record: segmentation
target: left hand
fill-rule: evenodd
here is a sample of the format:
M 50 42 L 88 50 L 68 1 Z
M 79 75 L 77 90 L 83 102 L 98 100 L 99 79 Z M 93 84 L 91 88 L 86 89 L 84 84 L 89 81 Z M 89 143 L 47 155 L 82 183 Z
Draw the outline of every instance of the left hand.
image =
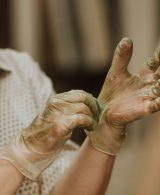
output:
M 143 68 L 141 69 L 139 73 L 135 75 L 128 72 L 127 67 L 131 57 L 132 53 L 132 42 L 130 39 L 124 38 L 117 47 L 115 51 L 111 68 L 107 76 L 100 94 L 98 99 L 104 106 L 104 111 L 103 116 L 109 125 L 123 126 L 127 124 L 143 117 L 149 113 L 155 112 L 160 110 L 160 79 L 160 67 L 159 69 L 160 61 L 160 49 L 157 49 L 153 57 L 149 60 L 147 62 Z
M 160 67 L 159 69 L 160 61 L 160 49 L 157 49 L 154 55 L 145 65 L 140 72 L 136 75 L 129 73 L 127 69 L 128 64 L 132 55 L 133 45 L 131 40 L 127 38 L 123 38 L 118 45 L 115 51 L 112 63 L 112 65 L 106 78 L 98 99 L 103 107 L 103 111 L 97 128 L 92 132 L 86 132 L 92 143 L 93 147 L 103 152 L 108 154 L 115 155 L 118 151 L 122 143 L 124 142 L 126 134 L 125 128 L 127 124 L 141 118 L 146 115 L 150 113 L 155 112 L 160 110 L 160 79 Z

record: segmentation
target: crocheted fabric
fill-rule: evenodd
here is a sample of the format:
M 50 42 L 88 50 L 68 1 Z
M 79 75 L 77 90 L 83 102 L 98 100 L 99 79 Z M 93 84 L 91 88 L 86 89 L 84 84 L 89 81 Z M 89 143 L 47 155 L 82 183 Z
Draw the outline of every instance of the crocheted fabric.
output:
M 26 53 L 18 52 L 8 49 L 6 50 L 0 50 L 0 149 L 6 145 L 12 136 L 17 134 L 23 128 L 29 125 L 35 117 L 40 110 L 44 105 L 51 93 L 55 93 L 52 86 L 50 79 L 41 71 L 38 64 Z M 48 169 L 46 169 L 42 175 L 42 182 L 40 183 L 33 182 L 27 179 L 24 181 L 22 185 L 17 192 L 16 195 L 47 195 L 64 173 L 64 171 L 68 168 L 70 163 L 75 156 L 77 152 L 78 146 L 69 140 L 68 142 L 64 147 L 63 151 L 61 152 L 56 160 Z

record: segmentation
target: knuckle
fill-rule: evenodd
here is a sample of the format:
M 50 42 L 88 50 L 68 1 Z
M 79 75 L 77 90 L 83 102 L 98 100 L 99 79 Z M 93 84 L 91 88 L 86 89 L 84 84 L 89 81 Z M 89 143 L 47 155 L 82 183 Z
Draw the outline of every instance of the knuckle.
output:
M 66 93 L 70 94 L 71 92 L 71 94 L 76 92 L 78 90 L 73 89 L 67 92 Z
M 60 138 L 68 134 L 69 133 L 69 129 L 67 127 L 63 126 L 61 127 L 60 127 L 56 134 L 58 134 L 56 135 Z
M 85 103 L 87 102 L 89 98 L 95 98 L 92 96 L 93 95 L 86 92 L 85 91 L 80 89 L 81 90 L 77 89 L 79 90 L 71 90 L 73 95 L 73 93 L 76 95 L 78 95 L 79 99 L 80 100 Z
M 52 107 L 57 106 L 62 106 L 64 102 L 63 99 L 58 98 L 54 97 L 52 97 L 49 102 L 48 105 L 48 106 Z
M 84 116 L 82 119 L 83 123 L 86 125 L 91 125 L 93 121 L 91 117 L 87 116 Z
M 78 89 L 74 89 L 68 92 L 76 93 L 80 93 L 78 94 L 85 93 L 85 91 L 83 90 Z
M 145 112 L 146 114 L 150 112 L 155 112 L 158 108 L 158 106 L 155 102 L 153 103 L 148 107 L 147 108 L 145 111 L 147 112 Z
M 108 79 L 109 83 L 112 83 L 116 81 L 117 79 L 117 75 L 111 74 L 108 76 Z
M 87 121 L 86 122 L 87 127 L 88 126 L 92 126 L 93 124 L 93 119 L 90 117 L 89 116 Z
M 79 90 L 79 94 L 82 99 L 82 101 L 86 102 L 87 98 L 88 100 L 88 96 L 87 92 L 83 91 L 84 90 Z
M 90 114 L 90 110 L 85 104 L 81 104 L 81 110 L 83 113 Z
M 158 108 L 160 109 L 160 98 L 157 98 L 155 101 Z
M 85 99 L 86 97 L 87 99 L 87 92 L 83 91 L 85 90 L 81 90 L 77 89 L 79 90 L 71 90 L 72 92 L 73 93 L 79 96 L 80 97 Z
M 49 102 L 49 104 L 52 104 L 50 105 L 55 104 L 59 103 L 59 99 L 58 99 L 54 97 L 52 97 Z
M 78 118 L 79 118 L 79 122 L 81 125 L 84 124 L 85 120 L 86 122 L 86 117 L 83 116 L 85 115 L 79 115 Z
M 77 90 L 78 93 L 85 96 L 87 93 L 83 90 Z
M 78 119 L 81 124 L 84 119 L 84 116 L 79 114 L 78 116 L 77 114 L 77 119 Z
M 91 94 L 89 93 L 87 93 L 89 98 L 96 102 L 96 98 Z

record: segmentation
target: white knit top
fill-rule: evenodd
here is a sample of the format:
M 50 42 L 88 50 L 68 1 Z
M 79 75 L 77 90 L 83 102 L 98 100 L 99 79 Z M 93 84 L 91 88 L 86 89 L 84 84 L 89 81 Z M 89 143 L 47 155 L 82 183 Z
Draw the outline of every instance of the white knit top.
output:
M 50 94 L 54 92 L 50 79 L 40 70 L 39 66 L 27 53 L 17 52 L 9 49 L 3 50 L 1 48 L 0 53 L 0 148 L 7 144 L 9 140 L 12 136 L 17 134 L 23 128 L 29 125 L 32 121 L 36 115 L 43 106 L 50 95 Z M 50 167 L 46 169 L 42 175 L 42 183 L 33 182 L 27 179 L 24 181 L 22 185 L 17 192 L 16 195 L 47 195 L 64 173 L 64 171 L 68 168 L 70 163 L 75 156 L 77 152 L 78 146 L 69 140 L 57 159 Z

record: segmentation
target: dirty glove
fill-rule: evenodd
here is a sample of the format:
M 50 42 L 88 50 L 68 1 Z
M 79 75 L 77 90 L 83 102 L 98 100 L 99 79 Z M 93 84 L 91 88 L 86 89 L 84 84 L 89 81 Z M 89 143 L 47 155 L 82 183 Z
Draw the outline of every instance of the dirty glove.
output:
M 99 110 L 96 99 L 91 95 L 83 91 L 79 90 L 73 90 L 68 92 L 67 92 L 56 95 L 51 96 L 48 101 L 45 108 L 34 120 L 27 128 L 23 129 L 19 135 L 15 136 L 7 146 L 1 150 L 0 155 L 0 159 L 5 159 L 9 161 L 24 175 L 29 178 L 33 180 L 37 180 L 42 171 L 45 169 L 53 162 L 57 155 L 61 150 L 65 142 L 69 139 L 71 135 L 73 130 L 78 127 L 84 127 L 89 131 L 95 128 L 96 125 L 99 118 Z
M 115 51 L 112 63 L 112 65 L 106 78 L 100 94 L 98 100 L 101 104 L 102 110 L 100 120 L 96 129 L 92 132 L 85 131 L 90 139 L 93 147 L 98 150 L 111 155 L 116 155 L 124 141 L 126 136 L 126 125 L 136 120 L 141 118 L 150 113 L 155 112 L 160 110 L 160 66 L 160 49 L 157 49 L 153 57 L 146 62 L 144 67 L 140 71 L 137 75 L 132 74 L 128 72 L 127 67 L 131 57 L 132 53 L 133 46 L 132 41 L 128 38 L 124 38 L 118 45 Z

